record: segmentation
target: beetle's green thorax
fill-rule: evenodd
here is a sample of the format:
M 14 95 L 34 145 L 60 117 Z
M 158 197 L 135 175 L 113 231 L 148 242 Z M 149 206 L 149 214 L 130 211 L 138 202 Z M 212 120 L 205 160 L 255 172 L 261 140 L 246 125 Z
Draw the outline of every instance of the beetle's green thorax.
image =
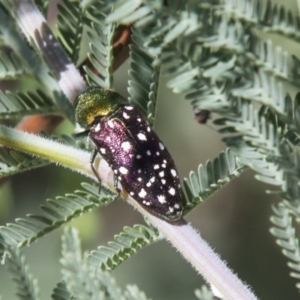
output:
M 127 103 L 126 99 L 116 92 L 115 91 L 103 89 L 99 87 L 91 87 L 78 95 L 75 100 L 75 113 L 76 121 L 83 127 L 88 127 L 92 125 L 96 118 L 102 117 L 107 115 L 113 112 L 122 104 Z

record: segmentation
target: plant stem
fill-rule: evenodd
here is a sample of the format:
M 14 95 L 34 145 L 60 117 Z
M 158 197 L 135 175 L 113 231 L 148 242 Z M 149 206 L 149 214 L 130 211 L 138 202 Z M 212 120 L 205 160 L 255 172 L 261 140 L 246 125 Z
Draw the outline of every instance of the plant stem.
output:
M 172 225 L 152 215 L 146 211 L 132 198 L 122 189 L 121 196 L 151 221 L 152 224 L 158 228 L 171 243 L 191 264 L 205 279 L 223 295 L 224 299 L 240 299 L 251 300 L 257 299 L 247 286 L 232 272 L 220 258 L 191 226 L 183 220 L 180 225 Z M 86 151 L 81 150 L 47 139 L 31 134 L 23 132 L 0 125 L 0 141 L 3 145 L 17 149 L 52 161 L 92 178 L 97 181 L 91 169 L 89 160 L 90 154 Z M 104 160 L 97 157 L 95 167 L 99 174 L 103 184 L 113 189 L 113 173 L 111 169 Z M 120 190 L 123 187 L 119 186 Z
M 20 28 L 23 32 L 29 42 L 30 43 L 37 47 L 46 62 L 49 69 L 53 76 L 56 78 L 61 89 L 67 97 L 72 103 L 78 93 L 84 90 L 87 86 L 85 82 L 76 67 L 71 61 L 60 44 L 55 37 L 47 25 L 45 19 L 32 0 L 6 0 L 7 6 L 15 15 Z

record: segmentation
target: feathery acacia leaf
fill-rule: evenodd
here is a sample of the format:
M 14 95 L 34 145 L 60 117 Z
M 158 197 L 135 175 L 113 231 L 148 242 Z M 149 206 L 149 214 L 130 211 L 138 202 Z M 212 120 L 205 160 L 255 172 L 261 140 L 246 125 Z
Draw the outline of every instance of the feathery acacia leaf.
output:
M 8 253 L 6 260 L 6 264 L 12 275 L 13 280 L 16 286 L 16 292 L 18 299 L 29 300 L 39 300 L 39 290 L 37 282 L 30 273 L 24 257 L 20 252 L 20 250 L 14 247 L 8 247 L 6 250 Z
M 267 26 L 263 26 L 263 30 L 268 31 L 279 33 L 285 36 L 293 39 L 299 42 L 300 36 L 299 30 L 300 28 L 300 23 L 299 16 L 294 14 L 291 10 L 287 9 L 282 5 L 277 4 L 273 3 L 269 0 L 268 0 L 263 18 L 264 22 Z
M 186 199 L 185 198 L 186 205 L 184 213 L 187 213 L 206 198 L 210 196 L 213 192 L 217 190 L 235 178 L 238 177 L 244 168 L 242 164 L 238 163 L 235 157 L 230 149 L 227 149 L 226 152 L 221 152 L 220 156 L 216 158 L 212 161 L 208 161 L 204 167 L 201 163 L 198 167 L 197 175 L 194 171 L 190 172 L 189 178 L 184 178 L 183 182 Z
M 84 213 L 88 212 L 93 208 L 106 205 L 114 200 L 114 195 L 108 190 L 102 187 L 100 195 L 98 192 L 98 188 L 84 182 L 82 185 L 84 190 L 75 191 L 75 194 L 67 194 L 63 197 L 61 196 L 52 200 L 48 200 L 46 204 L 41 207 L 46 214 L 47 215 L 33 215 L 29 214 L 26 218 L 18 218 L 15 223 L 10 223 L 5 226 L 0 226 L 0 233 L 3 237 L 4 243 L 10 246 L 23 247 L 30 244 L 37 239 Z
M 130 65 L 131 69 L 129 72 L 131 78 L 128 83 L 128 91 L 130 95 L 129 100 L 130 102 L 139 106 L 146 115 L 148 122 L 153 127 L 156 105 L 156 101 L 158 90 L 160 68 L 153 66 L 154 60 L 146 51 L 143 45 L 145 40 L 141 33 L 136 29 L 134 29 L 132 39 L 135 44 L 130 46 L 130 53 L 131 61 Z
M 297 237 L 295 228 L 293 222 L 299 222 L 299 218 L 300 214 L 299 205 L 295 206 L 291 204 L 286 201 L 284 201 L 276 205 L 272 205 L 273 215 L 270 221 L 277 227 L 272 227 L 270 230 L 271 234 L 276 237 L 276 242 L 282 249 L 283 255 L 287 257 L 289 261 L 287 264 L 292 270 L 290 276 L 299 280 L 296 286 L 300 290 L 300 260 L 299 241 Z
M 93 300 L 100 299 L 104 299 L 104 291 L 101 290 L 101 286 L 97 284 L 95 274 L 89 266 L 85 262 L 82 258 L 81 247 L 77 231 L 73 228 L 67 228 L 62 238 L 62 256 L 61 263 L 63 267 L 62 272 L 63 277 L 67 287 L 71 294 L 75 296 L 79 299 L 89 299 Z
M 12 118 L 19 118 L 25 115 L 34 114 L 39 114 L 60 113 L 60 111 L 55 105 L 49 97 L 41 90 L 34 91 L 22 92 L 17 92 L 13 93 L 8 91 L 5 93 L 0 90 L 0 120 Z
M 74 229 L 66 228 L 62 241 L 62 256 L 61 262 L 63 266 L 62 275 L 63 273 L 64 280 L 69 291 L 79 299 L 109 299 L 116 300 L 145 299 L 144 294 L 137 289 L 128 288 L 125 293 L 128 297 L 128 298 L 123 295 L 121 290 L 117 285 L 114 279 L 109 274 L 102 271 L 98 268 L 95 268 L 89 264 L 85 256 L 82 257 L 79 238 L 78 237 L 78 232 Z M 144 298 L 133 298 L 138 295 L 142 295 Z
M 25 65 L 24 65 L 22 60 L 12 51 L 9 52 L 11 53 L 5 53 L 7 52 L 3 50 L 1 51 L 0 52 L 0 79 L 3 80 L 11 79 L 15 79 L 22 76 L 22 75 L 26 74 L 26 70 Z
M 30 156 L 30 155 L 12 150 L 6 150 L 2 148 L 0 148 L 0 178 L 6 177 L 14 174 L 30 170 L 34 168 L 36 168 L 48 165 L 49 163 L 48 161 L 38 158 Z
M 83 10 L 82 6 L 78 5 L 78 2 L 67 0 L 63 0 L 63 5 L 59 4 L 57 5 L 59 14 L 57 18 L 58 20 L 58 29 L 60 33 L 60 38 L 61 44 L 65 46 L 65 49 L 69 56 L 76 64 L 79 58 L 80 47 L 82 35 L 83 28 L 83 24 L 82 20 Z
M 144 292 L 139 289 L 136 285 L 127 285 L 124 294 L 127 300 L 150 300 L 150 298 L 148 298 Z
M 72 300 L 70 292 L 68 291 L 66 285 L 64 281 L 61 282 L 59 282 L 54 289 L 52 295 L 51 294 L 51 299 L 56 300 Z
M 148 227 L 141 225 L 135 225 L 132 227 L 125 227 L 123 232 L 115 236 L 115 241 L 108 243 L 108 246 L 101 246 L 96 250 L 91 252 L 88 258 L 89 264 L 97 268 L 100 268 L 104 271 L 111 271 L 121 264 L 121 263 L 129 258 L 139 250 L 163 238 L 160 233 L 156 229 L 152 227 Z
M 87 54 L 89 59 L 96 71 L 97 72 L 92 71 L 89 67 L 85 66 L 84 68 L 86 72 L 86 77 L 90 85 L 95 84 L 103 88 L 109 89 L 112 88 L 113 80 L 112 72 L 113 68 L 113 39 L 116 26 L 114 23 L 110 24 L 105 24 L 100 22 L 98 23 L 92 23 L 90 24 L 92 31 L 88 31 L 88 36 L 90 40 L 90 47 L 91 53 Z

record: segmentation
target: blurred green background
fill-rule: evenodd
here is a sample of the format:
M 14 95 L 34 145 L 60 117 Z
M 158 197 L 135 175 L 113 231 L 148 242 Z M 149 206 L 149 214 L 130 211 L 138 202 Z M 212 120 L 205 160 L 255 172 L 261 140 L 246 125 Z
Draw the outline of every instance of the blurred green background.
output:
M 249 284 L 260 299 L 300 299 L 293 279 L 288 276 L 289 271 L 284 258 L 269 231 L 270 226 L 271 204 L 279 200 L 265 193 L 266 185 L 255 180 L 253 171 L 248 170 L 237 179 L 216 193 L 185 218 L 197 228 L 205 239 L 239 276 L 244 281 Z M 211 121 L 207 125 L 200 125 L 193 119 L 192 106 L 180 96 L 175 95 L 165 87 L 166 78 L 161 79 L 155 129 L 172 154 L 182 179 L 187 176 L 191 170 L 196 170 L 198 165 L 216 157 L 225 147 L 221 141 L 221 137 L 214 129 Z M 159 300 L 168 299 L 196 299 L 193 292 L 205 282 L 184 259 L 166 242 L 160 242 L 144 249 L 112 272 L 121 288 L 128 284 L 137 284 L 150 298 Z M 13 222 L 15 218 L 24 216 L 28 213 L 40 213 L 37 207 L 47 199 L 80 189 L 80 181 L 91 181 L 83 176 L 53 165 L 22 174 L 13 177 L 0 188 L 0 224 Z M 84 251 L 89 251 L 112 240 L 114 235 L 120 232 L 124 226 L 143 222 L 142 216 L 124 201 L 117 201 L 107 207 L 91 212 L 71 223 L 79 229 Z M 49 299 L 53 288 L 61 279 L 59 262 L 61 247 L 60 236 L 63 230 L 57 230 L 23 250 L 34 276 L 38 279 L 41 290 L 41 299 Z M 0 266 L 0 294 L 4 299 L 15 299 L 13 284 L 5 267 Z M 128 62 L 115 73 L 115 89 L 123 95 L 127 97 Z M 69 122 L 64 122 L 55 133 L 72 133 L 73 129 Z M 287 49 L 296 55 L 295 44 Z M 294 9 L 297 9 L 295 1 L 291 1 Z M 282 37 L 275 42 L 282 44 Z M 286 4 L 288 1 L 278 1 Z

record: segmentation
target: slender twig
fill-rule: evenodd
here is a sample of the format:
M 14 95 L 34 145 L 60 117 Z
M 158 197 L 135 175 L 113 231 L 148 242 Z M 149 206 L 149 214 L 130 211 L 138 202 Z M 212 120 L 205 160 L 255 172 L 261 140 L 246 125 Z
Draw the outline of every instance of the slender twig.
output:
M 87 87 L 85 82 L 79 72 L 66 54 L 64 50 L 47 25 L 45 19 L 32 0 L 7 0 L 9 7 L 13 10 L 20 28 L 23 32 L 29 42 L 38 48 L 39 51 L 43 57 L 52 75 L 56 78 L 61 89 L 70 101 L 73 102 L 77 94 L 82 91 Z
M 122 189 L 121 196 L 151 221 L 152 224 L 157 227 L 172 244 L 191 264 L 195 269 L 223 295 L 224 299 L 257 299 L 246 285 L 233 273 L 213 250 L 209 246 L 192 227 L 183 220 L 178 225 L 170 224 L 152 215 L 146 211 L 132 198 Z M 81 150 L 52 141 L 32 134 L 26 133 L 0 125 L 0 143 L 50 160 L 92 178 L 97 181 L 97 179 L 91 170 L 89 161 L 91 153 Z M 103 159 L 98 156 L 95 165 L 103 184 L 113 189 L 113 173 L 111 169 Z M 120 190 L 123 187 L 119 186 Z

